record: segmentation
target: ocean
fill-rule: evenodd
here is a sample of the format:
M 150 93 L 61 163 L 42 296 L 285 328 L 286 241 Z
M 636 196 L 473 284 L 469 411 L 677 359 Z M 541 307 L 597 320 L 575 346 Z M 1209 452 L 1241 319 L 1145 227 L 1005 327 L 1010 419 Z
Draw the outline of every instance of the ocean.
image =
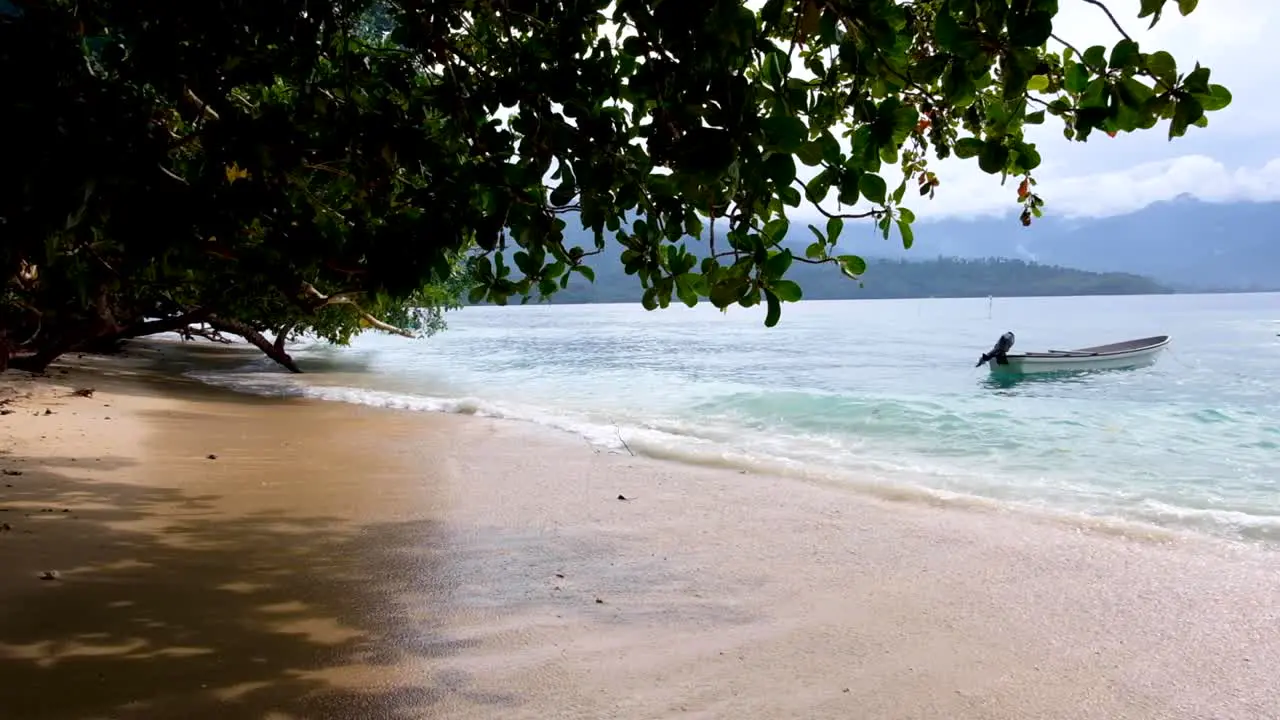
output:
M 239 367 L 187 371 L 206 382 L 250 393 L 298 396 L 419 411 L 465 413 L 523 421 L 578 435 L 598 449 L 777 475 L 799 482 L 846 483 L 859 490 L 898 499 L 980 505 L 1140 527 L 1153 526 L 1266 545 L 1280 544 L 1280 294 L 820 301 L 787 304 L 778 327 L 764 328 L 762 308 L 719 310 L 707 305 L 647 312 L 638 305 L 471 307 L 449 314 L 447 331 L 419 341 L 368 332 L 347 348 L 302 343 L 291 350 L 307 374 L 288 375 L 263 358 Z M 1008 329 L 1016 333 L 1015 352 L 1087 346 L 1159 334 L 1172 335 L 1172 343 L 1153 367 L 1009 382 L 995 380 L 974 362 Z

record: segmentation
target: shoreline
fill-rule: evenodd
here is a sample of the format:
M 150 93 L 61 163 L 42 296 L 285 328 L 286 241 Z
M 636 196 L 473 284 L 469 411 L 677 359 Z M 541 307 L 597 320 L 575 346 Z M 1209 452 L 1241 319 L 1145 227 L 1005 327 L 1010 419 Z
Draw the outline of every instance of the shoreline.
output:
M 152 373 L 134 359 L 89 358 L 84 369 L 29 382 L 6 373 L 0 386 L 35 394 L 9 403 L 0 465 L 21 472 L 0 489 L 0 518 L 14 529 L 0 533 L 0 678 L 0 714 L 15 717 L 813 717 L 817 716 L 1038 718 L 1275 717 L 1280 697 L 1267 681 L 1280 667 L 1280 652 L 1270 640 L 1280 602 L 1280 557 L 1216 539 L 1138 542 L 1003 513 L 882 500 L 842 487 L 593 451 L 580 440 L 527 423 L 438 413 L 412 413 L 311 400 L 258 398 Z M 67 397 L 68 388 L 96 386 L 92 398 Z M 46 569 L 61 571 L 58 581 L 37 578 Z
M 1275 530 L 1254 528 L 1243 530 L 1235 537 L 1204 529 L 1192 522 L 1170 524 L 1114 513 L 1092 513 L 1078 509 L 1040 505 L 1026 499 L 1003 498 L 933 487 L 923 482 L 888 480 L 844 468 L 806 463 L 797 468 L 787 459 L 772 457 L 701 455 L 665 447 L 656 449 L 618 432 L 620 446 L 602 442 L 585 431 L 562 424 L 550 424 L 533 418 L 503 414 L 502 408 L 488 410 L 474 406 L 485 402 L 471 397 L 414 396 L 417 402 L 393 392 L 340 386 L 317 385 L 306 388 L 313 393 L 286 396 L 301 402 L 334 403 L 393 412 L 479 418 L 526 428 L 550 438 L 571 438 L 577 443 L 584 443 L 595 452 L 608 452 L 686 468 L 749 474 L 847 490 L 875 501 L 940 507 L 956 511 L 998 515 L 1011 514 L 1030 522 L 1062 527 L 1070 530 L 1156 543 L 1183 542 L 1218 544 L 1229 550 L 1280 552 L 1280 539 Z M 228 384 L 188 378 L 213 391 L 260 399 L 284 396 L 256 392 Z M 205 362 L 230 365 L 226 346 L 211 346 L 192 354 Z M 177 343 L 151 340 L 134 342 L 133 346 L 165 358 L 166 352 L 178 348 Z M 387 397 L 387 404 L 348 399 L 347 391 Z M 246 344 L 246 356 L 251 359 L 262 356 Z M 159 360 L 159 365 L 172 370 L 172 358 Z M 337 390 L 339 397 L 322 395 Z M 180 354 L 189 352 L 184 346 Z

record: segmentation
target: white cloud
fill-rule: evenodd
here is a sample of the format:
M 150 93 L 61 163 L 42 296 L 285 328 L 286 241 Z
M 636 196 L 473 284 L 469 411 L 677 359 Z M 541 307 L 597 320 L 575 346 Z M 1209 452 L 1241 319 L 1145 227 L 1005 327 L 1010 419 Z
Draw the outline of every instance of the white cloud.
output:
M 1146 162 L 1128 167 L 1094 173 L 1042 175 L 1036 190 L 1046 201 L 1045 214 L 1066 217 L 1101 217 L 1135 211 L 1153 203 L 1186 194 L 1208 202 L 1252 201 L 1280 201 L 1280 157 L 1252 167 L 1231 167 L 1206 155 L 1188 155 L 1169 159 Z M 997 216 L 1018 212 L 1015 197 L 1016 187 L 1012 181 L 1001 187 L 997 179 L 966 167 L 963 172 L 945 176 L 934 200 L 907 203 L 922 220 L 956 217 Z
M 1164 16 L 1154 29 L 1147 30 L 1148 20 L 1138 20 L 1139 0 L 1111 0 L 1108 4 L 1116 18 L 1144 51 L 1168 50 L 1185 70 L 1198 62 L 1212 69 L 1211 81 L 1225 85 L 1234 93 L 1230 107 L 1211 114 L 1208 128 L 1191 128 L 1185 137 L 1168 140 L 1166 122 L 1151 130 L 1111 137 L 1095 132 L 1086 143 L 1065 140 L 1054 118 L 1029 132 L 1044 161 L 1036 175 L 1047 215 L 1098 217 L 1134 211 L 1154 202 L 1188 194 L 1207 201 L 1280 201 L 1280 95 L 1271 92 L 1272 79 L 1280 74 L 1280 56 L 1270 45 L 1280 41 L 1280 3 L 1275 0 L 1213 0 L 1200 3 L 1198 9 L 1185 18 L 1178 14 L 1175 0 L 1168 2 Z M 906 203 L 921 220 L 1012 214 L 1018 212 L 1015 180 L 1001 186 L 999 179 L 981 172 L 974 161 L 949 160 L 935 165 L 942 182 L 933 200 L 921 199 L 909 190 Z M 1097 43 L 1109 48 L 1121 37 L 1100 9 L 1082 0 L 1060 0 L 1060 12 L 1055 21 L 1055 33 L 1081 50 Z M 883 173 L 892 186 L 901 176 L 887 167 Z
M 1160 23 L 1148 30 L 1149 19 L 1139 19 L 1140 0 L 1103 0 L 1129 35 L 1148 53 L 1160 49 L 1171 52 L 1185 71 L 1198 62 L 1212 69 L 1211 81 L 1226 85 L 1234 95 L 1230 107 L 1211 114 L 1208 128 L 1191 128 L 1186 136 L 1168 141 L 1166 123 L 1148 131 L 1111 137 L 1095 132 L 1087 143 L 1065 141 L 1054 118 L 1029 132 L 1043 159 L 1037 190 L 1046 201 L 1045 213 L 1058 216 L 1098 217 L 1128 212 L 1184 194 L 1211 201 L 1280 201 L 1280 94 L 1272 93 L 1271 80 L 1280 74 L 1280 54 L 1270 46 L 1280 40 L 1280 0 L 1206 0 L 1187 18 L 1178 13 L 1176 0 L 1169 0 Z M 942 182 L 934 200 L 921 199 L 909 188 L 906 204 L 923 220 L 1012 214 L 1018 212 L 1015 180 L 1001 186 L 999 179 L 981 172 L 974 161 L 949 160 L 935 165 Z M 1060 0 L 1060 11 L 1054 22 L 1055 34 L 1082 50 L 1097 43 L 1110 49 L 1121 36 L 1099 8 L 1083 0 Z M 795 221 L 817 214 L 805 205 L 793 213 Z M 883 173 L 892 188 L 901 176 L 888 166 Z M 803 167 L 800 178 L 809 179 L 816 171 Z M 759 7 L 763 0 L 748 0 L 748 5 Z M 834 192 L 826 206 L 835 209 Z M 868 209 L 861 205 L 843 212 Z
M 1280 37 L 1280 3 L 1273 0 L 1217 0 L 1202 2 L 1190 16 L 1180 17 L 1172 0 L 1159 23 L 1148 31 L 1147 21 L 1137 19 L 1139 0 L 1112 1 L 1112 12 L 1144 51 L 1169 50 L 1185 70 L 1198 62 L 1212 69 L 1211 81 L 1226 85 L 1233 93 L 1232 106 L 1212 114 L 1207 128 L 1191 128 L 1186 136 L 1168 141 L 1165 126 L 1113 139 L 1096 132 L 1087 143 L 1069 142 L 1060 135 L 1060 128 L 1047 124 L 1034 135 L 1044 161 L 1039 189 L 1048 201 L 1047 211 L 1079 216 L 1101 216 L 1127 212 L 1186 193 L 1207 201 L 1268 201 L 1280 199 L 1276 184 L 1280 173 L 1280 98 L 1271 89 L 1272 79 L 1280 73 L 1280 55 L 1271 47 Z M 1054 29 L 1078 47 L 1091 44 L 1112 45 L 1120 36 L 1097 8 L 1081 0 L 1064 0 Z M 979 193 L 983 181 L 966 171 L 957 184 Z M 963 206 L 949 207 L 940 203 L 940 214 L 964 214 Z M 978 205 L 1004 205 L 999 197 L 995 202 Z

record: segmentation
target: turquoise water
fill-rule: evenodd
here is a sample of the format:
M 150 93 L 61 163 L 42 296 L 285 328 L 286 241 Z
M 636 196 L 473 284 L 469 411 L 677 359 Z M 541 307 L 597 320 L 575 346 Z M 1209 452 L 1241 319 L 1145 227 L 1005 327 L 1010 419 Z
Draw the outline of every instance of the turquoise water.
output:
M 1280 294 L 1008 299 L 856 301 L 809 302 L 785 307 L 781 325 L 767 330 L 757 309 L 720 312 L 708 306 L 648 312 L 637 306 L 545 306 L 468 308 L 450 316 L 448 332 L 423 341 L 368 334 L 350 348 L 301 347 L 298 360 L 316 372 L 292 377 L 259 363 L 230 373 L 197 373 L 203 379 L 253 392 L 293 394 L 424 411 L 464 412 L 519 419 L 576 433 L 600 446 L 675 460 L 854 484 L 870 491 L 905 496 L 932 496 L 1153 524 L 1238 539 L 1280 541 Z M 1171 346 L 1153 367 L 1011 383 L 995 382 L 973 363 L 1007 329 L 1017 333 L 1016 351 L 1076 347 L 1160 334 L 1173 335 Z

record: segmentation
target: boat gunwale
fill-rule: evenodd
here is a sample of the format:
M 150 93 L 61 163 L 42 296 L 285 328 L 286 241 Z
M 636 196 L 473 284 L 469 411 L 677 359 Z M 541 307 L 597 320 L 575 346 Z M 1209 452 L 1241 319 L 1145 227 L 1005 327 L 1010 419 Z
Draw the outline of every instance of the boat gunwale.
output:
M 1005 355 L 1008 360 L 1020 359 L 1069 361 L 1074 360 L 1086 360 L 1122 356 L 1157 350 L 1169 344 L 1171 337 L 1166 334 L 1067 351 L 1034 352 Z

